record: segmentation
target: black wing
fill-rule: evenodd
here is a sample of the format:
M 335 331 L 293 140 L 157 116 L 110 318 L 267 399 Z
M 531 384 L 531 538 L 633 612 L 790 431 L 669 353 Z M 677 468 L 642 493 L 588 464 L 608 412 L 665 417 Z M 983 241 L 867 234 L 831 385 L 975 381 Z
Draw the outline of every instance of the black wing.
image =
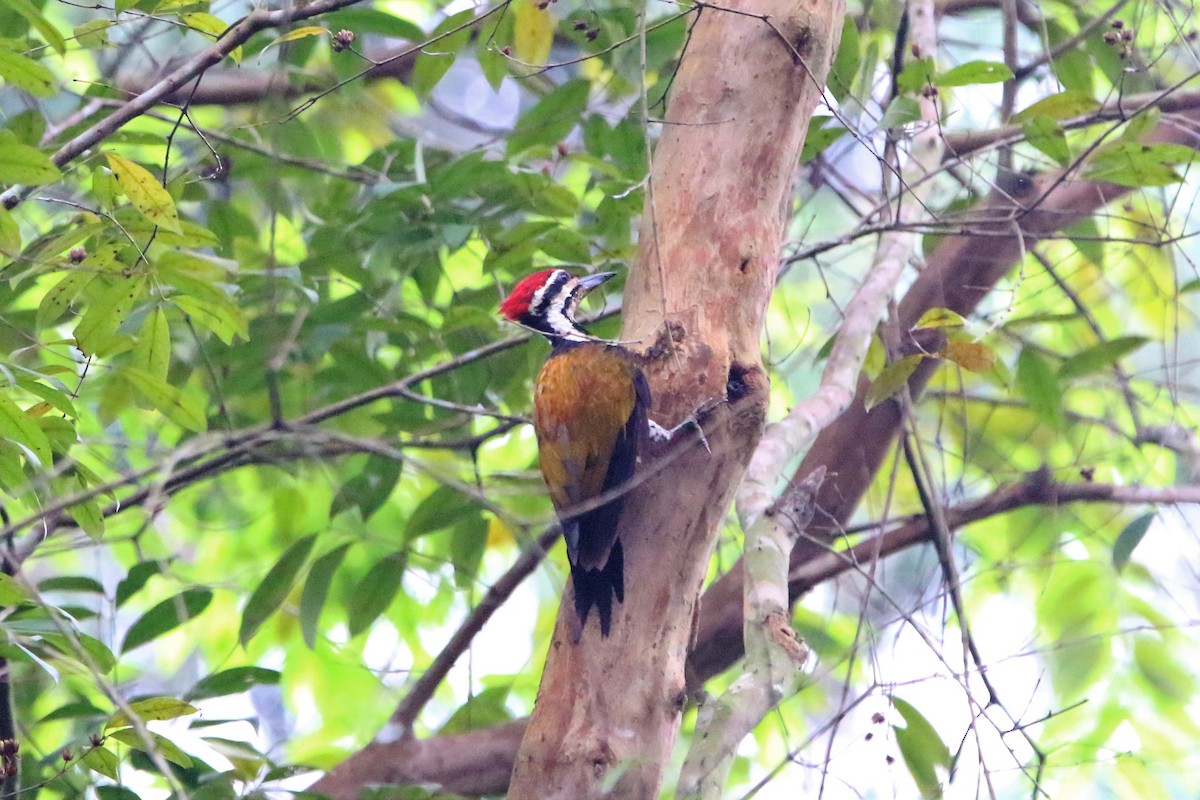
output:
M 576 537 L 575 552 L 571 560 L 574 589 L 574 603 L 582 629 L 592 606 L 596 607 L 599 615 L 602 635 L 607 636 L 611 630 L 612 598 L 620 602 L 624 601 L 623 550 L 617 535 L 617 528 L 624 504 L 625 494 L 621 493 L 607 503 L 563 522 L 563 527 Z M 648 428 L 648 410 L 650 406 L 650 390 L 644 374 L 634 366 L 635 401 L 633 410 L 615 445 L 604 482 L 604 494 L 609 493 L 629 483 L 636 470 L 638 453 Z

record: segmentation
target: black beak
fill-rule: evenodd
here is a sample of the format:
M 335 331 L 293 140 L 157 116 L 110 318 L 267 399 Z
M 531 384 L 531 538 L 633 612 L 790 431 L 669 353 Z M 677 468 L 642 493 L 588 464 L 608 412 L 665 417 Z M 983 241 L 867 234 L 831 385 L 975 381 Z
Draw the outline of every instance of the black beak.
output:
M 615 276 L 616 272 L 603 272 L 582 277 L 578 279 L 578 285 L 580 290 L 584 293 L 588 292 Z

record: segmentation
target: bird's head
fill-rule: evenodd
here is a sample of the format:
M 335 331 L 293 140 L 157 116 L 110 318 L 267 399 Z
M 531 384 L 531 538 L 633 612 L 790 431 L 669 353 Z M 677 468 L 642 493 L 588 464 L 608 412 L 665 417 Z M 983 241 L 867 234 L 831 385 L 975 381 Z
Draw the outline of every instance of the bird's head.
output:
M 588 341 L 594 339 L 575 321 L 575 312 L 584 295 L 616 274 L 609 272 L 577 277 L 562 269 L 548 269 L 530 275 L 520 281 L 500 306 L 500 314 L 506 319 L 537 331 L 551 339 L 570 341 Z

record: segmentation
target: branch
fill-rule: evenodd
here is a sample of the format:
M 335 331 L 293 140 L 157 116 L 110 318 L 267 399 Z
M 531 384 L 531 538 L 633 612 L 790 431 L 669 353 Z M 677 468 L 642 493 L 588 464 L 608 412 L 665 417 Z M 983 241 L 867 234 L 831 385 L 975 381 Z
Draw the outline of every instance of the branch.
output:
M 303 435 L 312 435 L 312 426 L 383 399 L 403 397 L 420 402 L 425 400 L 411 388 L 424 381 L 516 346 L 528 340 L 530 334 L 520 334 L 463 353 L 449 360 L 412 374 L 400 380 L 328 405 L 277 426 L 265 424 L 222 434 L 209 434 L 196 437 L 169 454 L 156 466 L 135 472 L 45 505 L 37 513 L 5 526 L 0 532 L 0 539 L 5 541 L 28 528 L 39 527 L 13 547 L 12 553 L 18 563 L 28 557 L 41 542 L 58 529 L 74 524 L 66 509 L 77 504 L 147 481 L 160 472 L 165 472 L 151 488 L 144 487 L 110 504 L 103 512 L 105 519 L 143 504 L 148 498 L 168 496 L 200 480 L 239 466 L 265 447 Z M 503 425 L 524 421 L 497 414 L 507 419 L 496 430 L 503 430 Z M 430 442 L 419 440 L 413 446 L 428 447 Z M 474 413 L 489 413 L 476 407 Z M 596 318 L 615 312 L 607 310 Z
M 997 489 L 985 497 L 946 510 L 945 519 L 948 528 L 955 531 L 975 522 L 1025 507 L 1043 505 L 1053 508 L 1073 503 L 1112 503 L 1124 505 L 1157 505 L 1200 504 L 1200 483 L 1162 488 L 1092 483 L 1062 483 L 1052 480 L 1046 470 L 1029 473 L 1022 481 Z M 847 572 L 861 570 L 876 559 L 892 555 L 914 545 L 928 542 L 931 535 L 928 517 L 922 513 L 900 521 L 896 526 L 841 551 L 828 551 L 793 569 L 789 577 L 793 597 L 804 594 L 823 583 Z
M 916 250 L 919 235 L 902 227 L 918 225 L 932 217 L 925 203 L 934 185 L 929 178 L 939 171 L 943 150 L 937 95 L 931 89 L 919 100 L 924 126 L 913 137 L 909 157 L 900 173 L 900 189 L 892 217 L 899 228 L 880 234 L 870 271 L 849 302 L 816 392 L 799 404 L 784 418 L 770 425 L 759 443 L 737 495 L 737 512 L 743 529 L 748 529 L 773 500 L 775 487 L 787 464 L 807 449 L 818 434 L 847 409 L 854 398 L 855 388 L 871 339 L 886 310 L 899 279 Z M 913 45 L 929 55 L 937 52 L 936 25 L 932 4 L 914 2 L 909 8 Z
M 402 737 L 411 737 L 413 727 L 420 713 L 457 660 L 470 645 L 474 637 L 517 588 L 545 558 L 547 551 L 559 537 L 561 530 L 558 526 L 552 526 L 544 531 L 518 558 L 510 568 L 488 590 L 482 599 L 468 615 L 430 665 L 413 684 L 404 700 L 396 708 L 388 723 L 394 736 L 396 731 Z M 321 792 L 321 781 L 313 789 Z
M 459 735 L 374 742 L 344 761 L 311 788 L 337 800 L 356 800 L 364 787 L 372 784 L 437 785 L 446 791 L 468 796 L 503 795 L 527 720 L 519 720 Z M 1037 505 L 1058 507 L 1077 502 L 1140 505 L 1200 504 L 1200 484 L 1161 488 L 1090 483 L 1062 483 L 1053 481 L 1045 470 L 1030 473 L 1020 482 L 997 489 L 985 497 L 946 510 L 945 519 L 952 532 L 967 525 L 1017 509 Z M 893 526 L 842 551 L 828 550 L 792 569 L 788 577 L 790 597 L 797 597 L 834 578 L 850 572 L 865 572 L 872 561 L 930 541 L 928 518 L 921 514 L 892 522 Z M 701 681 L 714 673 L 701 673 Z M 718 610 L 706 607 L 707 614 Z
M 747 566 L 744 599 L 744 634 L 748 653 L 743 673 L 718 700 L 704 702 L 699 711 L 692 744 L 681 771 L 677 797 L 687 800 L 721 800 L 737 746 L 782 700 L 796 690 L 808 652 L 791 627 L 789 614 L 788 565 L 790 552 L 815 515 L 815 496 L 826 475 L 823 466 L 787 492 L 746 531 L 745 560 Z
M 171 73 L 124 104 L 112 114 L 81 133 L 60 147 L 50 158 L 60 168 L 95 146 L 218 63 L 260 31 L 328 13 L 362 1 L 358 0 L 315 0 L 306 5 L 269 12 L 262 8 L 257 8 L 228 29 L 210 46 L 194 55 Z M 9 211 L 21 203 L 36 187 L 16 185 L 0 194 L 0 205 Z
M 1174 88 L 1164 91 L 1155 91 L 1133 95 L 1108 101 L 1094 112 L 1060 122 L 1064 130 L 1073 130 L 1089 126 L 1100 122 L 1124 120 L 1150 108 L 1156 108 L 1165 113 L 1192 111 L 1200 108 L 1200 90 L 1182 91 L 1183 81 Z M 980 150 L 1021 141 L 1025 137 L 1021 125 L 1006 125 L 995 129 L 976 131 L 953 132 L 945 135 L 945 156 L 961 158 Z

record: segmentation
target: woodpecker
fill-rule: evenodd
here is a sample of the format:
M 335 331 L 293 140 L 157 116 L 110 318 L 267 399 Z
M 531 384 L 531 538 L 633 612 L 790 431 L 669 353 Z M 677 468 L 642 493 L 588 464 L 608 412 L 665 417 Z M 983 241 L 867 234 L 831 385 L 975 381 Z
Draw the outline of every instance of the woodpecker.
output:
M 647 439 L 666 440 L 672 434 L 649 420 L 650 389 L 632 351 L 614 342 L 593 337 L 575 321 L 575 312 L 583 296 L 615 275 L 610 272 L 578 277 L 562 269 L 547 269 L 522 279 L 499 308 L 503 317 L 546 336 L 553 349 L 537 378 L 534 391 L 534 424 L 539 450 L 539 465 L 566 540 L 574 590 L 574 606 L 578 617 L 577 640 L 592 608 L 596 608 L 603 638 L 611 632 L 612 600 L 624 601 L 623 550 L 616 533 L 625 498 L 620 488 L 633 478 L 640 450 Z

